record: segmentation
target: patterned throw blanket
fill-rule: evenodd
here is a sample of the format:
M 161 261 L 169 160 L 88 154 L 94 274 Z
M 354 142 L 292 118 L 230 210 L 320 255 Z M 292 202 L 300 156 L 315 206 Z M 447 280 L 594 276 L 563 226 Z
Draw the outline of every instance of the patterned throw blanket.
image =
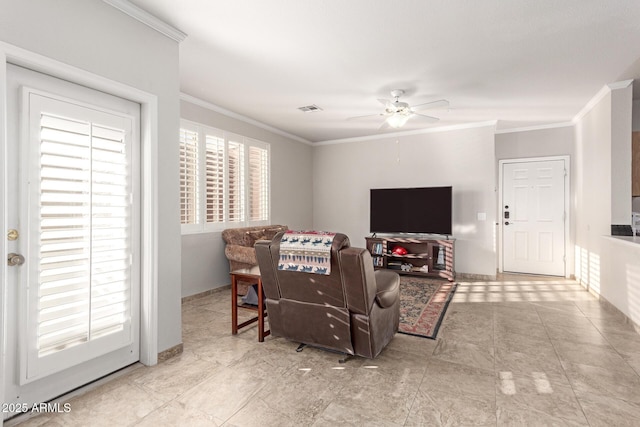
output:
M 298 231 L 288 230 L 283 236 L 280 243 L 280 256 L 278 268 L 280 270 L 293 271 L 329 275 L 331 271 L 331 262 L 330 264 L 331 248 L 335 233 L 312 231 Z

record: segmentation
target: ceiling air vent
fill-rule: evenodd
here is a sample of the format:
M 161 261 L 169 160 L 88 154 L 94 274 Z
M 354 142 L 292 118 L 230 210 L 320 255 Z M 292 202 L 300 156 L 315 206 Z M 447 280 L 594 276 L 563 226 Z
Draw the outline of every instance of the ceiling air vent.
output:
M 322 111 L 322 108 L 321 108 L 314 104 L 310 105 L 301 107 L 298 107 L 298 109 L 306 113 L 313 112 Z

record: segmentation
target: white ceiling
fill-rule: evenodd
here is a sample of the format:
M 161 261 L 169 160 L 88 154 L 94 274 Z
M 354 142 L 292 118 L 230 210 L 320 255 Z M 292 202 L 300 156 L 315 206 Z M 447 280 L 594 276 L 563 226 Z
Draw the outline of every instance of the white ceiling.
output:
M 404 89 L 406 94 L 401 100 L 413 105 L 443 98 L 450 100 L 451 109 L 423 111 L 442 119 L 436 124 L 426 124 L 413 117 L 402 131 L 496 120 L 498 130 L 502 130 L 569 122 L 605 84 L 640 76 L 640 1 L 636 0 L 324 0 L 240 0 L 226 1 L 196 0 L 130 0 L 138 6 L 189 35 L 180 45 L 181 92 L 312 142 L 380 134 L 396 130 L 379 130 L 382 119 L 345 120 L 349 117 L 383 112 L 376 98 L 389 98 L 391 89 Z M 324 111 L 303 114 L 297 107 L 316 104 Z

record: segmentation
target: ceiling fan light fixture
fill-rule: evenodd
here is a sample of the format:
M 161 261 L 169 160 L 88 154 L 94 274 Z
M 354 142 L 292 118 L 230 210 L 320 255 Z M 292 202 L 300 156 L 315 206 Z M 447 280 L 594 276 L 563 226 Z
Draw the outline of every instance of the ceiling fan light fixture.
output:
M 415 116 L 423 122 L 432 123 L 439 121 L 439 118 L 415 112 L 413 107 L 417 107 L 422 110 L 432 108 L 437 108 L 445 106 L 449 108 L 449 103 L 446 99 L 442 99 L 412 106 L 405 102 L 399 101 L 399 97 L 404 94 L 404 90 L 394 90 L 390 92 L 394 99 L 394 101 L 378 98 L 377 101 L 384 106 L 384 112 L 377 114 L 371 114 L 363 116 L 350 117 L 347 120 L 381 116 L 385 118 L 380 129 L 393 128 L 397 129 L 403 127 L 411 117 Z
M 400 128 L 406 124 L 408 120 L 411 116 L 411 114 L 409 114 L 395 113 L 387 118 L 387 122 L 391 128 Z

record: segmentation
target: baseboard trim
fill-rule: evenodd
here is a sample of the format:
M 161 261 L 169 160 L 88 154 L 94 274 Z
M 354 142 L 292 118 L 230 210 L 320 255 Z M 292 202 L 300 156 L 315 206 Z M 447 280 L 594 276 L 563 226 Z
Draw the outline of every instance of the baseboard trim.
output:
M 477 280 L 490 281 L 494 281 L 498 278 L 497 277 L 496 275 L 487 275 L 468 273 L 456 273 L 455 278 L 457 282 L 458 279 Z
M 174 346 L 170 348 L 159 353 L 158 354 L 158 363 L 161 363 L 174 357 L 179 355 L 179 354 L 183 353 L 183 343 Z
M 227 284 L 229 285 L 225 285 L 211 289 L 195 294 L 183 297 L 181 300 L 182 304 L 195 300 L 211 295 L 221 292 L 225 290 L 231 289 L 231 284 Z
M 636 333 L 640 334 L 640 325 L 635 322 L 619 309 L 605 298 L 598 294 L 594 295 L 598 298 L 599 302 L 607 308 L 615 312 L 624 318 L 624 322 L 632 326 L 636 332 Z M 594 294 L 596 293 L 591 293 Z
M 600 294 L 594 290 L 590 286 L 586 286 L 585 283 L 578 281 L 579 284 L 585 288 L 585 290 L 595 297 L 606 309 L 613 311 L 619 315 L 624 319 L 625 323 L 631 325 L 634 329 L 636 333 L 640 334 L 640 325 L 634 321 L 617 307 L 612 303 L 610 302 Z

